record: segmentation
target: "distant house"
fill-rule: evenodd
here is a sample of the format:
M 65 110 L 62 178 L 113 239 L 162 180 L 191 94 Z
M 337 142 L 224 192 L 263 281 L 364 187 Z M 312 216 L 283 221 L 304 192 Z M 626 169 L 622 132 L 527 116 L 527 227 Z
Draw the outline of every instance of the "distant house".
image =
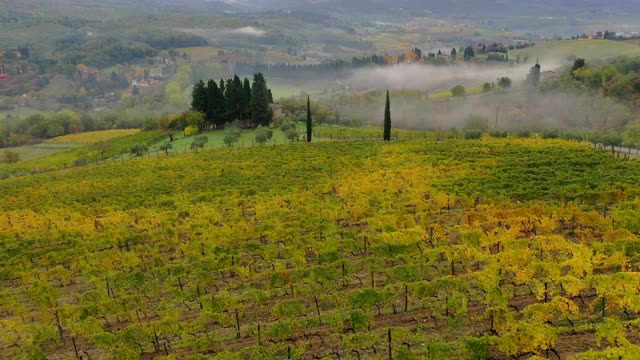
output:
M 102 76 L 101 72 L 102 71 L 89 69 L 90 68 L 86 67 L 81 70 L 80 75 L 82 80 L 101 80 Z
M 283 106 L 279 104 L 270 104 L 269 106 L 273 114 L 273 120 L 276 121 L 280 119 L 283 115 Z

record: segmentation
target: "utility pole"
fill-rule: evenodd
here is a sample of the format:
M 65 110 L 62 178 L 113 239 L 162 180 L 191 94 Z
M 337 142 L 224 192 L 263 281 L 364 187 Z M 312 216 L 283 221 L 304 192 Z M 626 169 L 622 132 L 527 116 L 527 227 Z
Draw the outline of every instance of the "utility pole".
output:
M 499 105 L 497 105 L 496 108 L 496 113 L 494 129 L 498 130 L 497 129 L 498 125 L 499 109 Z

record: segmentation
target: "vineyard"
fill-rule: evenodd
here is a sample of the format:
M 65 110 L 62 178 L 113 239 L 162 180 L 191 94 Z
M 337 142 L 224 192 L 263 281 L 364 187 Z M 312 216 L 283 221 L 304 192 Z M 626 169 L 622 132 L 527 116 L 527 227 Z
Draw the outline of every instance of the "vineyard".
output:
M 71 137 L 80 143 L 84 144 L 69 150 L 63 151 L 50 155 L 1 167 L 0 170 L 17 175 L 58 170 L 81 165 L 86 165 L 92 162 L 116 162 L 130 159 L 130 148 L 136 144 L 151 145 L 167 137 L 160 131 L 132 132 L 128 130 L 116 130 L 115 132 L 107 131 L 94 132 L 71 135 Z M 60 142 L 49 144 L 50 146 L 63 144 Z M 64 136 L 59 139 L 67 138 L 70 136 Z M 123 133 L 128 131 L 130 135 Z
M 210 151 L 77 168 L 0 181 L 0 358 L 5 359 L 419 359 L 567 359 L 638 358 L 640 337 L 640 237 L 640 163 L 616 160 L 606 151 L 562 140 L 500 139 L 433 141 L 433 139 L 391 142 L 321 142 Z
M 70 134 L 46 140 L 45 143 L 50 144 L 92 144 L 104 141 L 106 141 L 138 133 L 140 129 L 114 129 L 112 130 L 107 130 Z

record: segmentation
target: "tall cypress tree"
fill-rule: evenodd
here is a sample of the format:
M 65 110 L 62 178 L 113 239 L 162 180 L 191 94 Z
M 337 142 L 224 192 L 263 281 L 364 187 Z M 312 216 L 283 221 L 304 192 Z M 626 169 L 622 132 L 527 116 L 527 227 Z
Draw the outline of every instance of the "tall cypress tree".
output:
M 217 127 L 223 127 L 226 122 L 228 117 L 229 117 L 228 113 L 226 97 L 226 92 L 225 81 L 221 78 L 219 86 L 219 93 L 220 115 L 216 124 Z
M 260 72 L 254 75 L 253 83 L 251 90 L 252 90 L 250 106 L 252 119 L 256 125 L 268 126 L 272 120 L 273 114 L 269 104 L 270 104 L 269 100 L 268 89 L 264 77 Z
M 250 107 L 251 91 L 250 83 L 248 79 L 244 78 L 243 84 L 241 110 L 243 119 L 249 119 L 249 126 L 251 127 Z
M 310 98 L 308 95 L 307 104 L 307 118 L 306 122 L 307 132 L 307 142 L 311 142 L 312 140 L 312 120 L 310 102 Z
M 384 125 L 383 140 L 386 141 L 390 141 L 391 139 L 391 122 L 390 103 L 390 99 L 389 92 L 387 89 L 386 98 L 385 112 Z
M 538 87 L 541 77 L 541 67 L 539 63 L 540 62 L 536 62 L 536 65 L 531 68 L 530 72 L 527 76 L 527 80 L 532 86 L 537 87 Z
M 244 91 L 242 82 L 239 77 L 235 75 L 232 82 L 233 92 L 233 96 L 232 103 L 234 107 L 233 109 L 234 113 L 234 118 L 233 120 L 237 119 L 242 120 L 243 105 L 244 99 Z
M 225 104 L 227 112 L 227 122 L 231 122 L 237 119 L 236 115 L 237 113 L 237 106 L 236 108 L 237 100 L 237 93 L 236 89 L 234 85 L 233 79 L 227 79 L 225 86 L 225 96 L 226 104 Z
M 222 116 L 222 111 L 220 101 L 220 91 L 217 84 L 214 80 L 209 80 L 207 84 L 207 124 L 212 125 L 216 125 L 219 123 L 218 118 Z
M 203 113 L 207 113 L 207 87 L 201 79 L 199 82 L 195 83 L 192 92 L 192 98 L 191 107 L 192 109 Z

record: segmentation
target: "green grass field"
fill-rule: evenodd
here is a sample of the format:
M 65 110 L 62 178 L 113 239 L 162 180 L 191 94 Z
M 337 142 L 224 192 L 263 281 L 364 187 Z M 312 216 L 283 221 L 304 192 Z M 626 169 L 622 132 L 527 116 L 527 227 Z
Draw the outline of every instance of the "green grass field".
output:
M 621 41 L 601 40 L 565 40 L 540 43 L 533 47 L 514 51 L 510 51 L 509 56 L 512 61 L 519 55 L 523 56 L 528 55 L 529 59 L 529 63 L 534 63 L 537 58 L 542 63 L 549 63 L 566 62 L 569 56 L 574 56 L 588 59 L 603 59 L 626 55 L 627 56 L 640 56 L 640 46 L 630 43 Z
M 173 148 L 172 152 L 177 153 L 191 152 L 190 147 L 196 136 L 207 136 L 208 140 L 205 146 L 205 149 L 224 148 L 229 146 L 224 143 L 224 138 L 227 134 L 227 131 L 223 130 L 214 130 L 186 137 L 182 132 L 177 133 L 172 144 Z M 244 129 L 241 131 L 241 135 L 237 143 L 234 144 L 233 147 L 249 147 L 258 145 L 255 141 L 255 136 L 256 132 L 254 130 Z M 273 138 L 266 144 L 271 145 L 280 145 L 288 142 L 285 137 L 283 132 L 277 129 L 273 129 Z M 158 150 L 160 146 L 168 141 L 168 137 L 151 146 L 149 151 L 154 152 Z

